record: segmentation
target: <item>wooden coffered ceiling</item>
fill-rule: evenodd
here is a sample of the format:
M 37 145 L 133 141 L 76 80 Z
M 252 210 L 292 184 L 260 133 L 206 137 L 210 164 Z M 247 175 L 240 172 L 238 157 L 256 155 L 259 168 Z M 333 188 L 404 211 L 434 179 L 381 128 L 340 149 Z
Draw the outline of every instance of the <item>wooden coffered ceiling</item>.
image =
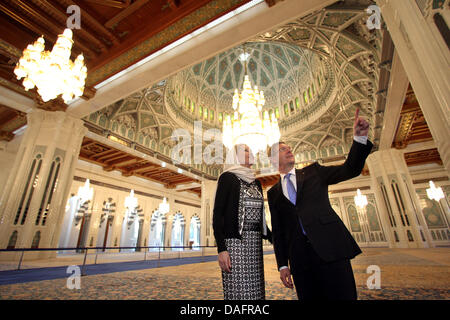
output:
M 443 165 L 443 163 L 437 148 L 432 148 L 434 149 L 430 149 L 412 152 L 406 153 L 404 154 L 405 160 L 408 166 L 423 165 L 423 164 L 436 163 L 440 165 Z
M 432 136 L 413 89 L 412 89 L 411 85 L 409 85 L 401 112 L 396 132 L 392 146 L 393 148 L 402 149 L 406 148 L 410 144 L 425 142 L 433 140 Z M 405 159 L 408 166 L 423 165 L 421 164 L 436 163 L 442 165 L 442 160 L 436 147 L 431 149 L 405 153 Z
M 178 172 L 137 156 L 128 153 L 92 139 L 85 137 L 83 140 L 80 151 L 79 158 L 86 161 L 102 166 L 105 171 L 111 171 L 116 170 L 121 172 L 124 177 L 135 176 L 159 183 L 163 183 L 165 188 L 174 189 L 179 185 L 183 185 L 195 183 L 200 183 L 200 181 Z M 193 192 L 199 196 L 201 195 L 201 189 L 196 185 L 191 188 L 183 188 L 183 191 Z
M 413 90 L 410 84 L 409 85 L 401 112 L 396 134 L 392 146 L 394 148 L 401 149 L 406 148 L 408 144 L 428 141 L 432 140 L 432 136 Z
M 0 104 L 0 141 L 11 141 L 14 137 L 14 132 L 25 125 L 27 121 L 25 113 L 19 111 Z
M 95 94 L 94 86 L 104 80 L 191 32 L 246 3 L 250 0 L 117 0 L 1 0 L 0 8 L 0 84 L 27 96 L 34 96 L 33 92 L 28 93 L 23 90 L 20 82 L 16 80 L 13 71 L 16 64 L 27 45 L 34 42 L 42 34 L 46 42 L 46 49 L 50 51 L 58 36 L 66 27 L 68 18 L 75 13 L 67 9 L 74 4 L 80 8 L 81 29 L 74 29 L 74 45 L 72 51 L 72 59 L 80 53 L 84 54 L 88 70 L 88 75 L 84 98 L 88 99 Z M 267 1 L 271 5 L 278 1 Z

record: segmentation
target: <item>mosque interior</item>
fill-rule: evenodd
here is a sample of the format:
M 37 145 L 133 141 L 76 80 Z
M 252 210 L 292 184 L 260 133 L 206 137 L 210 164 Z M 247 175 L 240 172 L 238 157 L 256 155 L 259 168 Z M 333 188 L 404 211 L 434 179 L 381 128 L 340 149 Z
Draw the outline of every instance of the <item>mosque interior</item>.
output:
M 105 261 L 120 260 L 128 255 L 145 259 L 213 255 L 215 242 L 212 227 L 212 214 L 217 180 L 224 169 L 222 161 L 210 161 L 205 155 L 223 156 L 227 149 L 212 143 L 232 114 L 234 89 L 242 90 L 245 75 L 264 93 L 265 103 L 261 111 L 277 121 L 282 140 L 291 147 L 298 169 L 316 162 L 326 166 L 343 164 L 352 145 L 354 116 L 357 109 L 370 125 L 368 139 L 375 144 L 360 176 L 329 187 L 330 203 L 364 252 L 360 265 L 377 264 L 376 256 L 393 268 L 387 273 L 393 282 L 397 265 L 404 263 L 410 270 L 431 264 L 439 278 L 429 299 L 448 299 L 450 228 L 450 120 L 448 27 L 450 0 L 410 0 L 406 1 L 370 0 L 155 0 L 51 0 L 6 0 L 0 3 L 0 225 L 0 249 L 38 248 L 57 248 L 49 251 L 0 251 L 0 265 L 5 270 L 21 261 L 30 267 L 64 265 L 61 261 L 82 258 L 85 247 L 96 247 L 89 252 L 105 255 Z M 81 27 L 73 27 L 72 59 L 82 52 L 88 70 L 83 96 L 67 102 L 60 97 L 45 102 L 36 89 L 26 90 L 14 72 L 24 49 L 42 35 L 48 51 L 69 22 L 77 21 L 72 14 L 80 16 Z M 279 180 L 279 172 L 261 155 L 252 166 L 264 189 L 267 222 L 271 225 L 266 191 Z M 27 298 L 26 292 L 15 295 L 15 288 L 6 286 L 2 299 Z M 267 266 L 274 265 L 270 244 L 265 241 Z M 363 208 L 355 204 L 358 189 L 368 202 Z M 430 198 L 431 180 L 441 192 L 440 198 Z M 389 294 L 400 299 L 408 294 L 396 292 L 393 286 Z M 128 270 L 127 277 L 144 277 L 146 270 L 135 274 Z M 273 299 L 289 299 L 284 293 L 274 293 Z M 197 272 L 184 265 L 179 274 Z M 365 291 L 364 298 L 384 298 Z M 404 285 L 398 282 L 398 288 L 413 288 L 413 282 Z M 201 299 L 222 299 L 204 294 Z M 171 276 L 167 273 L 159 271 L 162 278 Z

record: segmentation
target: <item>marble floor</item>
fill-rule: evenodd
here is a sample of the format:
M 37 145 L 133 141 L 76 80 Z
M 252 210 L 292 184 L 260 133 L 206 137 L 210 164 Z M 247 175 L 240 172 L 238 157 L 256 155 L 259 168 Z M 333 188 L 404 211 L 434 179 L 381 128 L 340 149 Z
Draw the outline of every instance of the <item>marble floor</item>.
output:
M 221 276 L 217 261 L 210 261 L 163 267 L 89 275 L 80 278 L 80 289 L 70 289 L 73 279 L 65 278 L 0 285 L 0 300 L 29 300 L 33 299 L 48 300 L 124 300 L 133 299 L 156 300 L 219 300 L 223 299 Z M 362 254 L 352 260 L 352 264 L 357 284 L 359 300 L 450 300 L 450 248 L 410 249 L 364 248 Z M 264 256 L 266 291 L 266 300 L 297 300 L 295 292 L 282 286 L 276 266 L 274 254 L 269 252 Z M 22 267 L 48 267 L 73 263 L 80 264 L 79 256 L 66 257 L 44 261 L 25 261 Z M 368 289 L 368 278 L 374 274 L 368 272 L 368 266 L 379 266 L 380 274 L 380 289 Z M 128 261 L 132 255 L 124 256 L 114 255 L 116 261 Z M 2 262 L 3 270 L 9 265 Z

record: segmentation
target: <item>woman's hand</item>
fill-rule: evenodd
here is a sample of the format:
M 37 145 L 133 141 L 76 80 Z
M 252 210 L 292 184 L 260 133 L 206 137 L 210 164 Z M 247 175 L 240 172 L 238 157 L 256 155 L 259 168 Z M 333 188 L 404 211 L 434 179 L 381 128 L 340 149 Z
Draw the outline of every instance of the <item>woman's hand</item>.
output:
M 231 272 L 231 262 L 230 257 L 228 251 L 223 251 L 219 253 L 218 258 L 219 265 L 222 270 L 226 272 Z

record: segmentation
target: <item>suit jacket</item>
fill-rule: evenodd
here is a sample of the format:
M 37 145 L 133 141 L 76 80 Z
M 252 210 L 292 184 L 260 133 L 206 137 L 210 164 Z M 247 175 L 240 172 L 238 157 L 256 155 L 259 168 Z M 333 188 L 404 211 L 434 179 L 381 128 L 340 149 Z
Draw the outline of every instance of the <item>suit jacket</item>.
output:
M 352 258 L 361 253 L 361 250 L 339 217 L 331 207 L 328 195 L 328 186 L 358 176 L 363 169 L 365 161 L 373 146 L 369 140 L 366 145 L 354 141 L 347 158 L 343 165 L 335 166 L 323 166 L 317 163 L 296 171 L 297 189 L 297 198 L 295 206 L 283 195 L 281 180 L 268 191 L 268 199 L 271 215 L 272 229 L 274 248 L 278 267 L 290 265 L 292 272 L 301 266 L 302 253 L 304 249 L 304 242 L 299 220 L 301 221 L 311 245 L 322 260 L 329 262 Z

